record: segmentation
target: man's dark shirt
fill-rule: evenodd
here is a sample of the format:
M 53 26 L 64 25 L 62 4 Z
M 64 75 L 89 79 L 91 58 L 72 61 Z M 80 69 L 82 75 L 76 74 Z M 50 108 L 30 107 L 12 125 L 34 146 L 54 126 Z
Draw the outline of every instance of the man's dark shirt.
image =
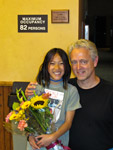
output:
M 69 83 L 73 84 L 72 85 L 76 86 L 80 95 L 80 102 L 82 106 L 83 107 L 77 110 L 76 109 L 75 115 L 72 126 L 70 132 L 70 140 L 69 145 L 72 150 L 108 150 L 108 149 L 113 147 L 113 85 L 102 79 L 101 80 L 99 84 L 93 88 L 89 89 L 82 89 L 77 85 L 77 81 L 75 77 L 74 79 L 70 79 Z

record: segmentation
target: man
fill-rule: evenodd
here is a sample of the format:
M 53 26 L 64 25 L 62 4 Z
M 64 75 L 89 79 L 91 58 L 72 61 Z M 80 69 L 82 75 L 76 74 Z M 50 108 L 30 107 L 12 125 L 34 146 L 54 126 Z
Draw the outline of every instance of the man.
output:
M 77 78 L 73 79 L 69 81 L 72 85 L 76 86 L 79 92 L 80 96 L 80 100 L 82 107 L 82 108 L 76 111 L 76 113 L 70 133 L 70 147 L 74 150 L 108 150 L 108 149 L 113 147 L 113 86 L 108 83 L 108 82 L 103 80 L 97 76 L 96 77 L 95 70 L 96 65 L 97 67 L 98 60 L 98 56 L 97 49 L 95 45 L 95 44 L 90 41 L 81 39 L 82 40 L 78 40 L 75 44 L 70 46 L 70 60 L 72 65 L 72 69 Z
M 77 87 L 78 91 L 80 95 L 80 100 L 82 107 L 82 108 L 77 110 L 73 122 L 70 132 L 70 141 L 69 145 L 72 150 L 108 150 L 112 148 L 113 148 L 113 85 L 112 85 L 106 81 L 98 77 L 95 73 L 95 67 L 97 66 L 98 62 L 98 56 L 97 49 L 95 45 L 95 44 L 88 40 L 82 39 L 81 39 L 69 47 L 69 55 L 72 66 L 72 69 L 76 77 L 77 78 L 70 79 L 69 83 Z M 28 94 L 29 90 L 27 88 L 26 93 Z

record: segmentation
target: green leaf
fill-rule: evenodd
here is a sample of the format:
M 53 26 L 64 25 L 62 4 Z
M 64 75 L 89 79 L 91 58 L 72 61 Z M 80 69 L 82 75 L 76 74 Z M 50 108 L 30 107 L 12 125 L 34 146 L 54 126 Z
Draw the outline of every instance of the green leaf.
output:
M 35 91 L 33 91 L 34 95 L 37 96 Z
M 19 92 L 21 91 L 21 87 L 18 91 L 18 89 L 16 89 L 16 94 L 19 101 L 22 102 L 22 100 L 19 96 Z
M 21 93 L 25 101 L 27 101 L 27 99 L 23 91 L 21 89 Z
M 20 104 L 16 102 L 14 102 L 12 107 L 14 111 L 15 109 L 16 111 L 16 108 L 20 106 Z

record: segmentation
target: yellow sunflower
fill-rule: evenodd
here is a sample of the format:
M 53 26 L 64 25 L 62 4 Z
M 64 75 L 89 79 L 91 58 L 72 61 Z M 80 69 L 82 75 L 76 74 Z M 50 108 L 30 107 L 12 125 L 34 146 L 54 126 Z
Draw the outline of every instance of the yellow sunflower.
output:
M 21 106 L 22 109 L 26 109 L 30 106 L 31 102 L 29 101 L 25 101 Z
M 16 120 L 21 117 L 20 116 L 20 115 L 14 111 L 13 112 L 11 116 L 10 116 L 9 120 Z
M 36 96 L 32 98 L 31 98 L 30 102 L 31 100 L 31 106 L 36 109 L 41 109 L 45 107 L 47 107 L 48 103 L 48 99 L 45 99 L 41 96 Z
M 18 115 L 22 116 L 25 112 L 25 111 L 21 109 L 18 113 Z

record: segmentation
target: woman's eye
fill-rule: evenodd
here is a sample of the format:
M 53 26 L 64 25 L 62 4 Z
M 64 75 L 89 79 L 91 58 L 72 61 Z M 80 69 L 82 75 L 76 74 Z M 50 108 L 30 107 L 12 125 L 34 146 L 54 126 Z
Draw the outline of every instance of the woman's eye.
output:
M 50 62 L 51 66 L 52 65 L 56 64 L 54 62 Z
M 63 65 L 65 63 L 62 62 L 59 64 Z

